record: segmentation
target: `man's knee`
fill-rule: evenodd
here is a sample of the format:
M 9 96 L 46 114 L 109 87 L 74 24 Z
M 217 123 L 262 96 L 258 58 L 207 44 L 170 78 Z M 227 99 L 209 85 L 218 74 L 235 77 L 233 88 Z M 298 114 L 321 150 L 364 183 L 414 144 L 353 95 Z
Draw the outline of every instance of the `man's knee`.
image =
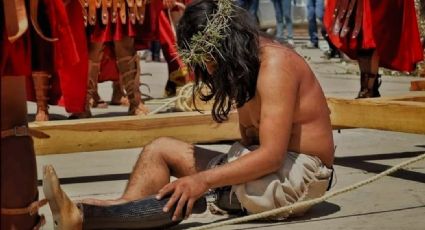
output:
M 166 155 L 170 152 L 170 149 L 176 148 L 180 147 L 178 146 L 181 141 L 168 137 L 160 137 L 155 139 L 145 146 L 142 153 L 145 154 L 153 154 L 157 156 L 162 156 L 162 157 Z

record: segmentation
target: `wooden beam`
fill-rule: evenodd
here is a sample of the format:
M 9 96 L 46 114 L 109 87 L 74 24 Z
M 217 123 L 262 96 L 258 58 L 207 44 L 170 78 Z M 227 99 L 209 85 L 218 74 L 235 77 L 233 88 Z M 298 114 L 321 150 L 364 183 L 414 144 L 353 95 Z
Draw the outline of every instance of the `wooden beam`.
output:
M 405 98 L 402 100 L 367 99 L 351 100 L 344 99 L 328 98 L 328 105 L 331 111 L 331 121 L 333 126 L 348 127 L 365 128 L 395 131 L 411 133 L 425 134 L 425 102 L 421 102 L 424 97 L 418 96 L 420 97 Z
M 96 118 L 76 120 L 40 122 L 34 122 L 30 124 L 30 127 L 44 132 L 52 136 L 47 139 L 40 139 L 34 138 L 35 148 L 37 155 L 92 151 L 118 149 L 141 147 L 145 145 L 154 139 L 163 136 L 172 137 L 193 143 L 201 143 L 214 142 L 228 140 L 235 140 L 240 138 L 238 122 L 238 118 L 236 113 L 231 114 L 228 121 L 218 124 L 213 121 L 210 113 L 201 114 L 197 112 L 180 112 L 182 113 L 161 114 L 143 117 L 129 116 L 106 118 Z
M 142 147 L 154 139 L 163 136 L 173 137 L 192 143 L 206 143 L 240 139 L 238 120 L 236 112 L 231 113 L 228 121 L 220 124 L 215 123 L 212 119 L 210 113 L 200 114 L 196 112 L 180 112 L 176 113 L 160 114 L 143 117 L 127 116 L 108 118 L 97 118 L 74 120 L 39 122 L 29 123 L 31 127 L 47 133 L 52 137 L 48 139 L 40 139 L 34 138 L 35 147 L 37 155 L 120 149 Z M 334 129 L 349 128 L 366 128 L 425 134 L 425 92 L 414 92 L 405 96 L 386 98 L 352 100 L 344 99 L 328 98 L 328 105 L 331 111 L 331 121 Z

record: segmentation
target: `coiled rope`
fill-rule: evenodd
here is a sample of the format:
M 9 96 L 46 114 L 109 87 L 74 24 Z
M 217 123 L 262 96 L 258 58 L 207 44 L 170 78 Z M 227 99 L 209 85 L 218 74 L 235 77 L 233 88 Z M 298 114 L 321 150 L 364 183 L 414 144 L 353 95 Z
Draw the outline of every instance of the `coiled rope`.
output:
M 179 89 L 177 94 L 175 97 L 159 100 L 153 101 L 149 101 L 149 104 L 153 104 L 157 103 L 162 105 L 157 108 L 149 113 L 147 115 L 151 115 L 155 114 L 168 107 L 173 103 L 175 103 L 175 108 L 179 111 L 191 111 L 195 110 L 187 103 L 192 101 L 193 94 L 192 92 L 194 83 L 188 83 Z
M 409 165 L 422 160 L 425 159 L 425 153 L 420 155 L 409 160 L 405 161 L 390 168 L 374 176 L 367 179 L 341 189 L 337 190 L 327 193 L 321 197 L 306 201 L 298 202 L 291 205 L 263 212 L 242 217 L 201 226 L 189 229 L 196 230 L 209 229 L 216 228 L 227 225 L 236 224 L 245 222 L 277 215 L 281 213 L 286 212 L 292 213 L 294 209 L 299 208 L 308 207 L 322 202 L 332 197 L 349 192 L 363 186 L 373 182 L 396 171 Z

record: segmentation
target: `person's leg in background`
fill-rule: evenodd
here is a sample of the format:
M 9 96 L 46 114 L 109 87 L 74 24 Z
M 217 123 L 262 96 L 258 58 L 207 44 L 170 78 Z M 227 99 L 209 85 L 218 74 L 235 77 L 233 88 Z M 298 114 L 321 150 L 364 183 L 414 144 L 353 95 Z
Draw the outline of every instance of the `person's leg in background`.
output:
M 258 24 L 259 20 L 257 14 L 259 6 L 259 0 L 251 0 L 250 3 L 249 10 L 247 11 L 249 11 L 252 16 L 253 14 L 253 16 L 257 22 Z
M 134 38 L 128 36 L 118 41 L 114 41 L 115 52 L 117 59 L 117 65 L 119 72 L 120 77 L 120 81 L 125 90 L 127 96 L 129 101 L 129 115 L 146 115 L 148 111 L 147 107 L 145 107 L 141 98 L 140 85 L 140 66 L 139 59 L 136 53 L 134 46 Z
M 89 118 L 92 116 L 91 112 L 90 107 L 98 107 L 95 105 L 96 101 L 100 101 L 100 96 L 98 95 L 97 88 L 98 80 L 100 72 L 100 68 L 103 52 L 104 44 L 100 42 L 89 42 L 88 47 L 89 64 L 88 67 L 88 74 L 87 91 L 85 107 L 85 111 L 81 113 L 73 113 L 70 117 L 71 119 L 80 118 Z
M 380 94 L 378 90 L 381 83 L 381 77 L 378 73 L 379 69 L 379 57 L 378 52 L 374 49 L 370 49 L 368 50 L 363 50 L 359 51 L 358 62 L 361 74 L 360 82 L 361 86 L 360 90 L 358 94 L 357 98 L 361 98 L 380 97 Z
M 317 27 L 316 16 L 316 12 L 315 7 L 316 9 L 316 4 L 317 0 L 307 0 L 307 12 L 308 26 L 308 30 L 310 38 L 310 42 L 307 44 L 307 48 L 318 48 L 318 42 Z
M 271 0 L 273 4 L 275 12 L 276 24 L 276 32 L 275 36 L 276 40 L 282 43 L 284 42 L 284 31 L 283 12 L 283 1 L 286 1 L 284 0 Z
M 292 0 L 283 0 L 283 10 L 284 22 L 287 33 L 287 42 L 289 45 L 294 46 L 293 36 L 293 32 L 292 13 Z

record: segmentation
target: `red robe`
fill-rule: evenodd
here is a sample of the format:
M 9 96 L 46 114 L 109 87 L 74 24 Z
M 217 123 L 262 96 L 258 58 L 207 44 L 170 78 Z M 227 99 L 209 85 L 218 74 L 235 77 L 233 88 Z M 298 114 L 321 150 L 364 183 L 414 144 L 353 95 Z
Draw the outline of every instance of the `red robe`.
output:
M 333 33 L 332 28 L 334 11 L 338 0 L 328 0 L 324 17 L 324 23 L 332 43 L 339 49 L 353 59 L 357 59 L 358 51 L 362 49 L 376 49 L 379 55 L 380 61 L 379 66 L 400 71 L 413 71 L 417 62 L 423 61 L 423 51 L 421 46 L 416 16 L 414 4 L 414 0 L 358 0 L 363 2 L 363 14 L 360 35 L 353 40 L 349 34 L 343 38 L 338 35 Z
M 49 103 L 53 104 L 57 103 L 62 94 L 65 102 L 65 107 L 68 112 L 80 112 L 84 111 L 87 80 L 87 50 L 84 39 L 84 28 L 82 31 L 80 26 L 84 26 L 82 21 L 74 20 L 71 26 L 68 21 L 67 11 L 81 14 L 81 7 L 78 1 L 72 0 L 66 10 L 62 0 L 44 0 L 43 3 L 48 22 L 50 26 L 50 36 L 59 38 L 59 40 L 49 45 L 46 50 L 53 51 L 40 54 L 33 54 L 32 48 L 39 45 L 32 42 L 30 37 L 39 36 L 35 34 L 31 35 L 31 30 L 27 31 L 23 36 L 12 44 L 8 41 L 3 22 L 0 26 L 0 31 L 4 31 L 0 43 L 2 58 L 0 62 L 0 71 L 1 75 L 22 75 L 27 76 L 27 95 L 29 100 L 35 100 L 34 87 L 30 77 L 33 65 L 31 56 L 36 55 L 35 58 L 45 55 L 53 55 L 49 58 L 45 58 L 49 61 L 38 60 L 38 70 L 54 71 L 54 74 L 58 76 L 52 79 L 52 88 L 49 94 L 50 99 Z M 3 8 L 0 11 L 2 15 Z M 76 36 L 73 36 L 74 31 Z

